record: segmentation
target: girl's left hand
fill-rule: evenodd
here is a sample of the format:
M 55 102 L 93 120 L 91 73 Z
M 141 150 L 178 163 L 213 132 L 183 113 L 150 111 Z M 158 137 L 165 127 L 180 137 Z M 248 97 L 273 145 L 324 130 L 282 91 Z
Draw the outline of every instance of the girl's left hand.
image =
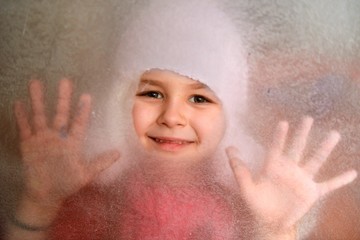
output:
M 303 162 L 302 159 L 308 136 L 313 122 L 312 118 L 308 117 L 304 119 L 293 140 L 287 149 L 288 122 L 279 122 L 276 130 L 262 170 L 258 176 L 252 176 L 249 170 L 241 161 L 238 156 L 238 151 L 235 147 L 230 147 L 226 150 L 231 166 L 241 190 L 242 195 L 261 227 L 261 238 L 273 239 L 285 239 L 294 233 L 296 224 L 322 196 L 352 182 L 357 176 L 356 170 L 350 170 L 326 181 L 319 183 L 315 182 L 314 178 L 318 171 L 340 139 L 339 133 L 332 131 L 329 135 L 321 144 L 315 153 L 310 158 Z

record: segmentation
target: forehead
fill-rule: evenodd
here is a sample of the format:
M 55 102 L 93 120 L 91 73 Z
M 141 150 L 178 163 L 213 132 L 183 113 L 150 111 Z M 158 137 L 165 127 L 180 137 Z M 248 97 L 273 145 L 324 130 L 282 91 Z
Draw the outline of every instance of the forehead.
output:
M 189 77 L 167 70 L 166 70 L 153 69 L 148 71 L 144 72 L 140 79 L 140 85 L 163 85 L 174 84 L 178 85 L 179 84 L 183 85 L 192 89 L 203 89 L 208 90 L 212 92 L 212 90 L 205 84 L 198 80 L 195 80 Z

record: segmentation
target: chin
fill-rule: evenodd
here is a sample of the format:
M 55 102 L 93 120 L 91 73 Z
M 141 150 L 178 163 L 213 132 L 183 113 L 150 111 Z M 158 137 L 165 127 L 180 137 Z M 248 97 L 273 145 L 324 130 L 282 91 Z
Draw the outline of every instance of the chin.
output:
M 199 165 L 200 162 L 204 162 L 206 160 L 200 156 L 196 156 L 188 154 L 181 154 L 177 153 L 175 154 L 171 152 L 163 152 L 151 151 L 147 151 L 147 156 L 144 158 L 140 160 L 142 164 L 150 164 L 154 167 L 158 167 L 179 168 L 184 168 Z

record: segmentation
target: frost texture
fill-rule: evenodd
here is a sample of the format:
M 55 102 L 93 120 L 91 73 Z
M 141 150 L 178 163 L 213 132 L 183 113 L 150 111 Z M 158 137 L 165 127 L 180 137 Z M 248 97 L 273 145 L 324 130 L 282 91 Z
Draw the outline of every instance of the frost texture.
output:
M 312 137 L 314 144 L 324 137 L 325 132 L 330 129 L 338 129 L 342 135 L 342 140 L 320 174 L 319 179 L 334 175 L 352 167 L 359 170 L 360 140 L 360 97 L 359 93 L 360 83 L 359 61 L 360 53 L 360 4 L 358 0 L 316 2 L 308 0 L 294 1 L 235 1 L 226 1 L 233 17 L 247 33 L 246 38 L 251 81 L 249 90 L 250 113 L 246 121 L 248 132 L 252 134 L 256 140 L 266 146 L 272 133 L 272 126 L 281 119 L 287 119 L 296 123 L 301 116 L 307 114 L 315 118 L 315 132 Z M 116 70 L 111 68 L 119 32 L 126 21 L 126 13 L 132 8 L 132 4 L 142 4 L 142 1 L 50 1 L 20 1 L 0 0 L 0 115 L 0 132 L 1 136 L 0 159 L 1 216 L 6 216 L 13 208 L 21 188 L 20 160 L 17 148 L 16 129 L 12 112 L 12 101 L 19 98 L 25 99 L 27 80 L 36 75 L 41 77 L 48 85 L 48 98 L 50 102 L 54 101 L 56 81 L 63 76 L 71 76 L 76 83 L 77 93 L 88 91 L 98 98 L 92 121 L 96 123 L 103 121 L 103 111 L 100 107 L 104 98 L 104 86 Z M 360 234 L 360 192 L 359 179 L 354 183 L 330 196 L 317 210 L 318 221 L 306 239 L 357 239 Z M 115 211 L 109 207 L 101 210 L 108 212 Z M 304 226 L 314 225 L 305 222 Z

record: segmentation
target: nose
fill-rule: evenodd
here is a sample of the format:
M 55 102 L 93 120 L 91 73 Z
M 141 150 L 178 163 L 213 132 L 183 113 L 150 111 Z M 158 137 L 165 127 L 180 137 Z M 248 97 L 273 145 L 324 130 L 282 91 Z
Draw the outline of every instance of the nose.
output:
M 164 125 L 170 128 L 185 126 L 186 125 L 188 120 L 186 116 L 188 115 L 187 113 L 186 104 L 181 102 L 181 101 L 176 100 L 172 100 L 163 104 L 161 112 L 157 120 L 157 124 Z

